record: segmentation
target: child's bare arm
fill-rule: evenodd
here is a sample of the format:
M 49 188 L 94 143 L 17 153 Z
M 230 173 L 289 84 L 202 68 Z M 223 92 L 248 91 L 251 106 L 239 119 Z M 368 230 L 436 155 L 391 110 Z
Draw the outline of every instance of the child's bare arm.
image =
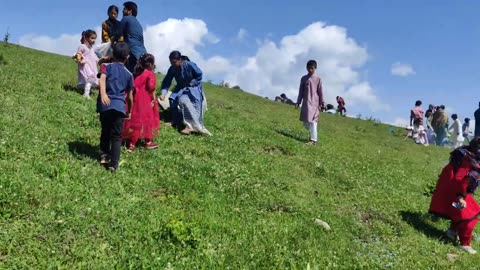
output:
M 99 85 L 100 87 L 100 96 L 102 104 L 106 106 L 110 105 L 110 100 L 107 94 L 106 93 L 106 74 L 101 74 L 100 79 Z
M 128 111 L 126 112 L 127 118 L 127 119 L 131 119 L 130 118 L 131 109 L 133 105 L 133 89 L 132 89 L 128 92 L 126 101 L 128 106 L 126 107 L 128 107 Z

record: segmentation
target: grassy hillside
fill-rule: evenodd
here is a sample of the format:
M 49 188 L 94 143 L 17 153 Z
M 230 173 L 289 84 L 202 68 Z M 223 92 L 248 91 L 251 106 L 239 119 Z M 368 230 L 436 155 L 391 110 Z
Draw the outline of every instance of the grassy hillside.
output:
M 295 268 L 299 269 L 376 268 L 412 269 L 475 268 L 480 262 L 480 257 L 463 254 L 442 238 L 442 230 L 448 226 L 446 221 L 432 221 L 426 213 L 430 198 L 423 193 L 434 184 L 441 168 L 448 159 L 448 151 L 440 148 L 419 146 L 403 141 L 403 131 L 388 135 L 388 125 L 322 114 L 319 126 L 319 144 L 310 148 L 302 143 L 309 137 L 298 119 L 299 110 L 239 91 L 205 84 L 209 107 L 205 121 L 213 137 L 183 136 L 173 129 L 163 126 L 157 141 L 162 148 L 154 151 L 140 149 L 131 154 L 122 151 L 120 170 L 114 175 L 98 166 L 97 158 L 100 129 L 95 110 L 95 100 L 86 100 L 71 88 L 76 82 L 76 65 L 66 57 L 0 44 L 0 53 L 6 62 L 0 65 L 0 268 L 59 268 L 63 269 L 126 268 L 173 268 L 178 269 L 211 268 Z M 326 231 L 313 222 L 317 218 L 328 222 L 333 230 Z M 459 254 L 454 263 L 448 259 L 446 254 Z

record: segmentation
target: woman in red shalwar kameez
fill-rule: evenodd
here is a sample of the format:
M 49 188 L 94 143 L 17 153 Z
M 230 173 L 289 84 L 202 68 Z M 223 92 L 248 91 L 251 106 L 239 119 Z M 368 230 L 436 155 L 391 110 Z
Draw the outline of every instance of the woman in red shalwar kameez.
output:
M 457 234 L 461 244 L 460 248 L 472 254 L 477 252 L 470 246 L 473 231 L 478 220 L 478 215 L 480 212 L 480 207 L 473 197 L 473 193 L 477 185 L 479 178 L 480 166 L 476 158 L 480 153 L 480 136 L 471 141 L 470 145 L 458 148 L 451 152 L 450 161 L 443 169 L 440 175 L 434 192 L 432 198 L 429 211 L 431 213 L 451 220 L 450 228 L 446 232 L 448 237 L 455 241 Z M 454 203 L 458 203 L 458 207 L 453 206 Z

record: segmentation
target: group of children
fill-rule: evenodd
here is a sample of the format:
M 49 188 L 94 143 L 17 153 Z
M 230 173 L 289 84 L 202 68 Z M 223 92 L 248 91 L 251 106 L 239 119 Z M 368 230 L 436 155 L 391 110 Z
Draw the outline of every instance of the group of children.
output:
M 97 56 L 93 47 L 97 37 L 96 31 L 91 30 L 82 31 L 81 44 L 73 58 L 78 65 L 78 86 L 86 98 L 90 99 L 91 88 L 99 88 L 99 93 L 97 101 L 97 110 L 101 122 L 100 155 L 100 163 L 113 172 L 117 170 L 119 162 L 122 141 L 126 143 L 128 152 L 133 152 L 139 139 L 144 139 L 146 149 L 155 149 L 159 146 L 153 141 L 153 137 L 158 134 L 160 123 L 159 110 L 155 95 L 156 79 L 154 72 L 155 60 L 153 55 L 145 53 L 137 61 L 133 74 L 124 66 L 130 56 L 130 47 L 122 41 L 122 37 L 115 37 L 120 41 L 112 44 L 109 55 L 101 59 Z M 118 14 L 118 7 L 111 5 L 108 9 L 109 18 L 102 24 L 102 42 L 111 42 L 113 35 L 119 35 L 122 33 L 115 33 L 116 26 L 119 22 L 116 18 Z M 100 72 L 97 71 L 100 61 Z

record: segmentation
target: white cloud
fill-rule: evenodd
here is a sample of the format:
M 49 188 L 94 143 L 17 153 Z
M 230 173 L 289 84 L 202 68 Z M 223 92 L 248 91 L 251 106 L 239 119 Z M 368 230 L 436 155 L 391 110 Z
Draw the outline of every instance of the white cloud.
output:
M 367 80 L 361 78 L 359 70 L 367 61 L 368 55 L 366 48 L 358 45 L 356 41 L 348 36 L 346 29 L 338 26 L 317 22 L 307 26 L 294 35 L 284 36 L 277 44 L 267 37 L 259 42 L 258 49 L 254 55 L 245 56 L 240 62 L 233 62 L 223 56 L 217 55 L 207 58 L 198 51 L 207 43 L 217 43 L 221 40 L 209 31 L 204 21 L 196 19 L 185 18 L 185 19 L 169 19 L 154 25 L 147 25 L 144 29 L 144 38 L 147 51 L 155 55 L 157 68 L 164 73 L 169 68 L 168 55 L 172 50 L 178 50 L 198 64 L 205 74 L 204 79 L 224 80 L 231 85 L 238 85 L 245 90 L 261 96 L 273 97 L 285 92 L 290 98 L 295 99 L 298 93 L 298 87 L 301 76 L 306 74 L 305 65 L 308 60 L 315 59 L 318 64 L 317 72 L 322 78 L 326 102 L 335 103 L 335 97 L 339 95 L 345 97 L 347 105 L 347 109 L 351 106 L 368 109 L 372 111 L 385 111 L 389 109 L 388 105 L 382 104 L 371 85 Z M 62 35 L 57 38 L 38 35 L 29 35 L 20 38 L 20 44 L 26 46 L 67 55 L 73 55 L 79 43 L 80 34 Z M 245 38 L 249 33 L 241 28 L 237 34 L 237 38 Z
M 391 65 L 391 74 L 395 76 L 399 76 L 404 77 L 411 75 L 415 75 L 416 73 L 413 68 L 410 64 L 406 64 L 398 62 Z
M 398 127 L 406 127 L 410 125 L 409 119 L 403 118 L 394 118 L 396 119 L 392 122 L 388 124 L 391 124 Z
M 248 31 L 246 29 L 242 28 L 240 28 L 238 32 L 235 40 L 238 42 L 242 42 L 246 39 L 248 35 Z
M 63 34 L 58 37 L 54 38 L 48 36 L 42 35 L 30 34 L 20 37 L 19 42 L 20 45 L 37 49 L 45 51 L 65 55 L 73 55 L 76 51 L 79 45 L 80 45 L 81 33 L 76 34 Z M 100 42 L 100 37 L 101 29 L 102 28 L 98 27 L 94 29 L 97 34 L 97 42 Z

